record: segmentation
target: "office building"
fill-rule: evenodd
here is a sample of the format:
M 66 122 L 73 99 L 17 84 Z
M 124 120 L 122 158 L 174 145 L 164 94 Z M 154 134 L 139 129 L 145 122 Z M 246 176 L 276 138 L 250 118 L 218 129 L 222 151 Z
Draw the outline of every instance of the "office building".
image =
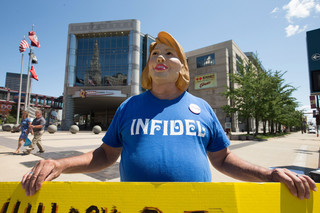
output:
M 188 91 L 194 95 L 202 98 L 208 102 L 215 112 L 221 124 L 225 129 L 229 128 L 233 131 L 244 131 L 246 127 L 245 122 L 238 118 L 237 114 L 228 117 L 221 107 L 232 104 L 232 100 L 226 98 L 223 94 L 226 91 L 227 87 L 236 87 L 229 79 L 229 73 L 237 73 L 237 63 L 240 59 L 247 60 L 249 59 L 243 51 L 236 45 L 234 41 L 230 40 L 224 42 L 187 52 L 186 53 L 188 60 L 188 64 L 190 72 L 190 83 Z M 253 127 L 252 122 L 248 126 Z
M 5 87 L 11 89 L 11 90 L 15 90 L 19 91 L 20 83 L 20 77 L 21 75 L 17 73 L 13 73 L 7 72 L 6 75 Z M 27 83 L 27 74 L 22 74 L 22 91 L 24 92 L 26 91 Z
M 69 24 L 67 50 L 63 105 L 64 107 L 62 118 L 62 129 L 68 130 L 72 124 L 76 123 L 82 129 L 86 129 L 91 130 L 94 125 L 99 125 L 105 130 L 109 126 L 117 108 L 124 100 L 131 96 L 141 93 L 140 75 L 146 63 L 148 55 L 148 49 L 150 44 L 155 39 L 147 34 L 140 33 L 140 21 L 136 20 L 122 20 L 120 21 L 111 21 Z

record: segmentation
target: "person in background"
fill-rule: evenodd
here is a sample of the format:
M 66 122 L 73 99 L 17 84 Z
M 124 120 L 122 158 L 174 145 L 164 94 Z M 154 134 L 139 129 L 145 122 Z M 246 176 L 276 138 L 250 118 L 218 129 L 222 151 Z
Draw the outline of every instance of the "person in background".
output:
M 120 105 L 108 130 L 102 140 L 102 145 L 93 151 L 74 157 L 52 160 L 42 160 L 22 177 L 22 186 L 27 196 L 35 194 L 41 187 L 43 182 L 55 179 L 62 173 L 84 173 L 95 172 L 111 166 L 121 156 L 120 167 L 120 180 L 128 182 L 211 182 L 211 174 L 209 162 L 219 171 L 227 175 L 240 180 L 254 182 L 282 182 L 287 186 L 292 194 L 302 199 L 310 198 L 310 190 L 316 190 L 316 183 L 306 175 L 299 175 L 287 169 L 267 169 L 242 160 L 229 149 L 230 142 L 210 105 L 202 99 L 194 96 L 186 91 L 189 84 L 189 70 L 184 51 L 178 42 L 168 32 L 160 32 L 155 42 L 150 45 L 148 62 L 141 75 L 141 84 L 147 91 L 139 95 L 130 97 Z
M 30 128 L 31 120 L 29 117 L 29 113 L 25 111 L 23 111 L 21 121 L 18 127 L 16 128 L 18 129 L 20 128 L 21 129 L 21 133 L 18 140 L 18 146 L 16 150 L 16 151 L 13 152 L 13 154 L 18 154 L 20 153 L 20 149 L 23 144 L 26 140 L 30 131 L 29 126 Z
M 44 127 L 46 122 L 44 118 L 42 117 L 42 113 L 40 110 L 36 110 L 35 114 L 36 118 L 33 120 L 31 125 L 30 126 L 31 129 L 33 130 L 34 136 L 32 140 L 31 145 L 23 153 L 27 155 L 30 154 L 33 149 L 34 151 L 34 147 L 36 144 L 39 149 L 39 153 L 44 153 L 45 151 L 41 141 L 42 136 L 44 133 Z

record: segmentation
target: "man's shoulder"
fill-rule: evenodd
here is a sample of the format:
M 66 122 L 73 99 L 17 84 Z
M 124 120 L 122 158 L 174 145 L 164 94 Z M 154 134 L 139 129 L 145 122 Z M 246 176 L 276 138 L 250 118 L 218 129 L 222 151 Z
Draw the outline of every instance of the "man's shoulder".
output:
M 32 123 L 36 123 L 45 122 L 47 121 L 43 118 L 45 117 L 41 117 L 39 118 L 34 118 L 32 122 Z

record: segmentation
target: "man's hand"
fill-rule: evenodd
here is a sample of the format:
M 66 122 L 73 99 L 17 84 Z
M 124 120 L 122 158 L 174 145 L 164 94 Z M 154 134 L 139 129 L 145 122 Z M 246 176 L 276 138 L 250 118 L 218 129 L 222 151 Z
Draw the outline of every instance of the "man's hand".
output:
M 112 165 L 119 157 L 122 151 L 122 147 L 114 148 L 109 146 L 103 143 L 100 147 L 90 152 L 77 156 L 76 156 L 54 160 L 49 159 L 47 160 L 42 160 L 38 163 L 29 172 L 24 175 L 21 182 L 22 186 L 25 191 L 27 196 L 30 196 L 36 193 L 41 187 L 44 181 L 50 181 L 60 176 L 61 173 L 86 173 L 99 171 Z
M 292 194 L 302 200 L 306 198 L 309 199 L 310 197 L 310 189 L 314 190 L 312 191 L 317 191 L 316 185 L 315 182 L 309 177 L 310 176 L 297 174 L 287 169 L 281 169 L 277 168 L 272 170 L 271 175 L 271 179 L 272 181 L 284 183 L 288 188 Z
M 316 191 L 317 190 L 315 182 L 311 178 L 306 175 L 299 175 L 287 169 L 282 169 L 278 168 L 271 170 L 258 166 L 252 164 L 243 160 L 234 154 L 227 148 L 216 152 L 208 152 L 208 156 L 213 166 L 219 171 L 227 175 L 240 180 L 254 182 L 279 182 L 284 183 L 293 195 L 301 199 L 310 198 L 310 190 Z
M 27 196 L 31 196 L 37 192 L 41 187 L 44 181 L 49 181 L 59 177 L 62 172 L 62 170 L 58 161 L 49 159 L 50 160 L 42 160 L 33 167 L 29 172 L 24 175 L 21 182 L 22 184 L 22 188 L 24 189 Z

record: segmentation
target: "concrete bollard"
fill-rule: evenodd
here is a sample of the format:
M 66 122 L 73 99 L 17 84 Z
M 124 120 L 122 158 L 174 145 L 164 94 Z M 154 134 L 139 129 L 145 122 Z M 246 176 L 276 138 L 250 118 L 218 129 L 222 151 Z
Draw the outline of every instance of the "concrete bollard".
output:
M 79 127 L 76 125 L 72 125 L 69 130 L 72 134 L 77 134 L 75 133 L 79 132 Z
M 57 126 L 55 125 L 49 125 L 47 129 L 47 131 L 51 134 L 55 134 L 53 133 L 57 132 Z
M 2 130 L 5 131 L 9 131 L 10 132 L 13 128 L 14 125 L 12 124 L 5 124 L 3 125 L 2 126 Z
M 11 130 L 12 133 L 19 132 L 20 132 L 20 128 L 18 128 L 19 124 L 13 124 L 13 126 Z
M 95 125 L 92 129 L 93 133 L 95 134 L 99 134 L 102 130 L 102 129 L 99 125 Z

